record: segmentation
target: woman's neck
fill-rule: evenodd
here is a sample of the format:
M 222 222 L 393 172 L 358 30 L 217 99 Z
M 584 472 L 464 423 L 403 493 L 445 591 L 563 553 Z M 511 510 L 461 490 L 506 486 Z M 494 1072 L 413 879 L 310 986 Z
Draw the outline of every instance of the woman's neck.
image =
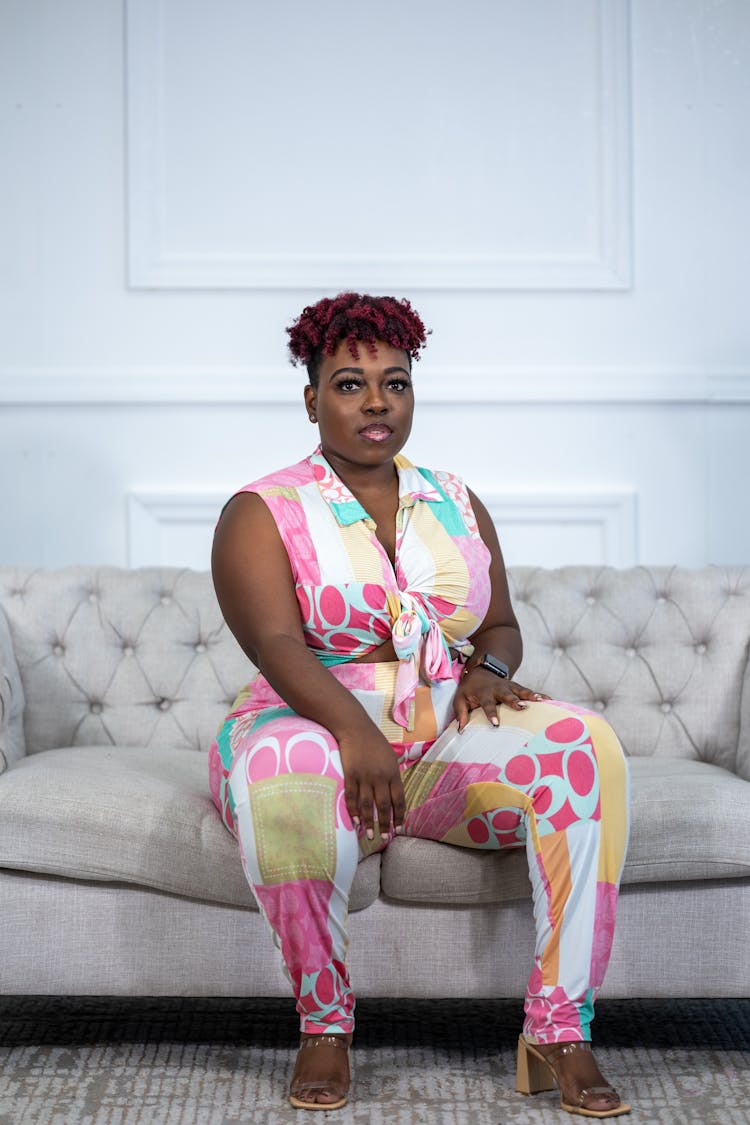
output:
M 393 490 L 398 497 L 398 473 L 393 459 L 380 464 L 366 465 L 354 463 L 323 450 L 323 455 L 337 476 L 358 500 L 363 495 L 381 494 L 385 497 Z

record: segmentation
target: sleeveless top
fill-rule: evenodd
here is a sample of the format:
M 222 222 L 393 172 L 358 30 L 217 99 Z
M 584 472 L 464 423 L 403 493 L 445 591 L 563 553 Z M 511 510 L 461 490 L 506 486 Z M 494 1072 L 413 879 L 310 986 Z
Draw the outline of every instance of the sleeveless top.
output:
M 466 488 L 458 476 L 416 467 L 402 454 L 395 457 L 399 494 L 394 565 L 374 532 L 377 526 L 318 450 L 293 466 L 273 473 L 238 490 L 259 494 L 272 514 L 289 557 L 305 641 L 317 658 L 329 666 L 348 662 L 373 650 L 391 637 L 399 663 L 392 717 L 401 727 L 412 729 L 415 692 L 418 684 L 453 679 L 451 648 L 462 651 L 483 620 L 490 602 L 489 551 L 482 541 Z

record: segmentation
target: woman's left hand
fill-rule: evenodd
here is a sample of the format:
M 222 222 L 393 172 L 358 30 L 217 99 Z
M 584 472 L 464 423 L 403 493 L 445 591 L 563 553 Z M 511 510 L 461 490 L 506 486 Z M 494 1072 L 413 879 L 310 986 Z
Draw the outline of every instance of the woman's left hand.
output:
M 527 688 L 513 680 L 499 677 L 494 673 L 481 667 L 475 667 L 463 676 L 457 687 L 454 699 L 454 710 L 458 723 L 458 732 L 461 733 L 469 721 L 470 712 L 478 708 L 482 709 L 491 723 L 498 727 L 497 704 L 504 704 L 515 710 L 524 710 L 528 701 L 542 701 L 551 697 Z

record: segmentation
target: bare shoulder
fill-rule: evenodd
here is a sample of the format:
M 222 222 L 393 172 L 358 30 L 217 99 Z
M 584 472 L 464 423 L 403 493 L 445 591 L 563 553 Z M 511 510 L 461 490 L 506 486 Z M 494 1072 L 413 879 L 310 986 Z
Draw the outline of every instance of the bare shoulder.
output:
M 276 548 L 286 553 L 274 518 L 261 496 L 253 492 L 246 491 L 235 494 L 227 503 L 221 513 L 214 536 L 214 557 L 234 552 L 245 545 L 253 547 L 256 552 L 259 548 L 272 551 Z
M 234 496 L 223 510 L 214 538 L 211 566 L 214 586 L 223 615 L 229 627 L 247 654 L 258 665 L 265 637 L 282 632 L 288 635 L 301 636 L 301 626 L 290 561 L 272 514 L 261 497 L 254 493 L 244 492 Z

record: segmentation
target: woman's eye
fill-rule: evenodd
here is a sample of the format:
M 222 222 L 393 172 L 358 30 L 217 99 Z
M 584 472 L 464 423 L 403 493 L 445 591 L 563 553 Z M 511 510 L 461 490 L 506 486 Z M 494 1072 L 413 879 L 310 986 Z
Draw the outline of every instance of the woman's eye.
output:
M 408 388 L 410 384 L 404 379 L 394 379 L 389 382 L 390 389 L 398 391 L 402 391 Z
M 347 391 L 357 390 L 360 384 L 355 380 L 346 379 L 338 382 L 336 387 L 340 390 Z

